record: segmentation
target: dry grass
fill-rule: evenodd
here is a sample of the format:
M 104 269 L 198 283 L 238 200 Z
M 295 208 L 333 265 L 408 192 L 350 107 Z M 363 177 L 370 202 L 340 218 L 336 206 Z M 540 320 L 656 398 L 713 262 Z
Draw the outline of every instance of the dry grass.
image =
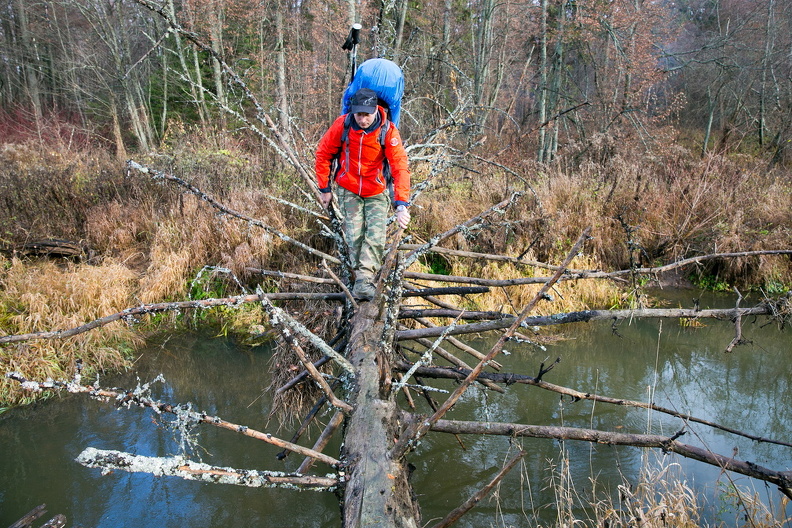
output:
M 111 156 L 100 152 L 41 151 L 40 146 L 10 145 L 0 151 L 0 187 L 13 191 L 2 199 L 3 243 L 16 244 L 35 238 L 56 237 L 87 241 L 98 255 L 93 265 L 37 263 L 4 260 L 1 290 L 0 331 L 14 333 L 70 327 L 139 303 L 186 299 L 198 271 L 209 265 L 229 270 L 202 282 L 203 295 L 236 294 L 261 282 L 270 290 L 275 284 L 249 273 L 251 267 L 314 273 L 319 264 L 274 235 L 227 216 L 222 216 L 200 199 L 126 171 Z M 520 177 L 483 165 L 478 173 L 448 172 L 419 200 L 409 232 L 417 242 L 454 227 L 519 189 L 526 195 L 503 215 L 495 215 L 489 223 L 443 242 L 447 248 L 502 254 L 558 264 L 585 227 L 592 227 L 592 237 L 572 264 L 575 268 L 614 270 L 636 265 L 660 265 L 684 257 L 722 251 L 789 248 L 792 237 L 792 188 L 788 172 L 766 173 L 763 160 L 724 157 L 696 158 L 680 147 L 672 147 L 660 159 L 619 151 L 608 157 L 590 156 L 574 163 L 563 158 L 549 170 L 509 153 Z M 231 141 L 201 140 L 197 132 L 174 126 L 161 154 L 150 163 L 195 183 L 224 204 L 307 243 L 331 252 L 330 242 L 318 236 L 314 220 L 266 199 L 266 193 L 305 203 L 300 184 L 277 164 L 245 151 Z M 18 367 L 22 357 L 29 358 L 30 372 L 55 364 L 67 376 L 77 348 L 86 356 L 109 343 L 132 343 L 131 334 L 102 330 L 63 344 L 30 343 L 1 353 Z M 553 302 L 541 302 L 535 313 L 542 314 L 629 305 L 636 297 L 615 283 L 602 280 L 558 283 L 552 292 Z M 787 257 L 711 261 L 699 269 L 727 284 L 780 288 L 792 282 L 792 265 Z M 547 270 L 452 257 L 437 259 L 447 273 L 499 279 L 551 275 Z M 535 294 L 539 286 L 496 288 L 490 294 L 446 299 L 465 308 L 518 312 Z M 217 312 L 225 330 L 249 335 L 249 327 L 266 324 L 259 309 Z M 90 363 L 99 368 L 122 362 L 93 356 Z M 414 265 L 416 271 L 436 272 L 429 260 Z M 24 355 L 17 350 L 49 347 L 50 351 Z M 302 312 L 323 313 L 324 307 L 301 307 Z M 416 181 L 424 169 L 416 166 Z M 278 364 L 293 364 L 287 357 Z M 46 373 L 59 374 L 54 366 Z
M 52 262 L 25 262 L 15 259 L 2 261 L 2 273 L 0 277 L 0 321 L 3 334 L 20 334 L 72 328 L 133 305 L 137 274 L 122 264 L 110 261 L 100 266 L 80 264 L 58 265 Z M 0 368 L 3 372 L 18 371 L 30 379 L 70 379 L 73 375 L 78 358 L 86 365 L 86 374 L 103 370 L 115 370 L 125 367 L 131 347 L 141 342 L 140 334 L 123 323 L 117 322 L 93 331 L 63 340 L 34 340 L 0 349 Z M 17 384 L 11 384 L 3 377 L 0 383 L 0 400 L 7 404 L 16 404 L 26 402 L 29 396 L 19 392 Z

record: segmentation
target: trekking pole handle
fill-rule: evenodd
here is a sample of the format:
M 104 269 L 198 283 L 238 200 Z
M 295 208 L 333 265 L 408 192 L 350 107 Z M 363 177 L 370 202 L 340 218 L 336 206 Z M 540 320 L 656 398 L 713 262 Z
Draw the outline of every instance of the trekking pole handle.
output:
M 353 50 L 356 45 L 359 44 L 359 33 L 362 28 L 362 24 L 356 23 L 351 26 L 348 36 L 342 46 L 343 50 L 349 51 Z

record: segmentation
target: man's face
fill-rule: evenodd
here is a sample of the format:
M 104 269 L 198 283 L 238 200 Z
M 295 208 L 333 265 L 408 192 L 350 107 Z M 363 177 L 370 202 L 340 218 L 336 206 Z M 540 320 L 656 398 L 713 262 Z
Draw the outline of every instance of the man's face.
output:
M 376 112 L 372 113 L 359 112 L 354 114 L 356 122 L 360 128 L 365 129 L 372 125 L 376 117 Z

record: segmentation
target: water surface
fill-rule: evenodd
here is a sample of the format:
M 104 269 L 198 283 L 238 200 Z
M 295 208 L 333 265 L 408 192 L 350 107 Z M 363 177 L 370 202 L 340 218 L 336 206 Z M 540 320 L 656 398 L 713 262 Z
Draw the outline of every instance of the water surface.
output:
M 179 453 L 179 440 L 151 410 L 119 410 L 81 395 L 66 395 L 28 408 L 11 410 L 0 417 L 0 526 L 7 526 L 37 505 L 47 503 L 50 514 L 63 513 L 72 527 L 117 527 L 340 526 L 338 499 L 333 494 L 223 486 L 119 472 L 104 476 L 73 461 L 84 448 L 115 449 L 148 456 L 165 456 Z M 723 353 L 735 331 L 728 322 L 704 321 L 702 327 L 683 326 L 676 320 L 588 324 L 564 329 L 566 338 L 541 348 L 520 343 L 506 347 L 510 355 L 499 358 L 507 371 L 535 375 L 541 363 L 562 359 L 544 380 L 583 391 L 634 400 L 648 401 L 755 434 L 790 441 L 792 429 L 792 366 L 788 335 L 763 319 L 745 321 L 744 335 L 751 343 L 730 354 Z M 706 522 L 737 526 L 737 514 L 720 493 L 731 481 L 780 503 L 778 492 L 762 483 L 681 458 L 638 449 L 536 439 L 511 440 L 503 437 L 462 437 L 464 450 L 452 435 L 429 434 L 409 459 L 416 467 L 413 478 L 425 522 L 443 516 L 494 476 L 519 444 L 529 452 L 521 465 L 506 477 L 495 499 L 487 498 L 457 525 L 468 527 L 552 524 L 560 468 L 569 467 L 571 496 L 587 497 L 596 475 L 598 490 L 614 492 L 620 483 L 634 484 L 646 463 L 681 464 L 681 477 L 703 494 L 702 514 Z M 231 340 L 207 334 L 193 333 L 155 339 L 140 357 L 131 373 L 102 380 L 102 384 L 129 387 L 163 373 L 167 382 L 154 385 L 154 397 L 173 403 L 192 402 L 196 409 L 288 439 L 294 432 L 269 420 L 270 349 L 237 347 Z M 503 395 L 471 389 L 447 418 L 596 428 L 611 431 L 672 435 L 684 426 L 680 420 L 639 409 L 579 402 L 531 386 L 514 385 Z M 204 463 L 247 469 L 295 470 L 302 459 L 292 455 L 282 462 L 275 459 L 278 448 L 203 424 L 195 430 Z M 680 441 L 729 455 L 736 449 L 739 457 L 778 470 L 792 470 L 792 449 L 757 443 L 691 423 Z M 730 297 L 704 296 L 701 307 L 734 305 Z M 485 352 L 495 341 L 485 336 L 471 343 Z M 670 299 L 671 305 L 690 306 L 690 293 Z M 438 388 L 454 390 L 454 382 L 431 381 Z M 330 455 L 338 454 L 337 443 L 327 448 Z M 588 513 L 573 505 L 574 513 L 582 517 Z M 420 412 L 429 407 L 416 396 Z

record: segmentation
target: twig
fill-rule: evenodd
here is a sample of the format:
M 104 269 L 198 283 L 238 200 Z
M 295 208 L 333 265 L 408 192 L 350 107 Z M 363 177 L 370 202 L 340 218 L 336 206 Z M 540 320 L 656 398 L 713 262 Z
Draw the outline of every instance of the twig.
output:
M 460 519 L 465 514 L 478 504 L 514 467 L 528 452 L 521 449 L 515 456 L 510 459 L 492 480 L 482 488 L 475 493 L 467 500 L 458 507 L 453 510 L 442 520 L 431 528 L 446 528 L 450 526 Z
M 746 343 L 746 341 L 742 339 L 742 315 L 740 312 L 739 305 L 743 297 L 737 288 L 735 286 L 734 290 L 737 294 L 738 297 L 735 304 L 735 309 L 736 315 L 734 320 L 735 328 L 735 336 L 726 348 L 725 353 L 731 353 L 735 347 Z

